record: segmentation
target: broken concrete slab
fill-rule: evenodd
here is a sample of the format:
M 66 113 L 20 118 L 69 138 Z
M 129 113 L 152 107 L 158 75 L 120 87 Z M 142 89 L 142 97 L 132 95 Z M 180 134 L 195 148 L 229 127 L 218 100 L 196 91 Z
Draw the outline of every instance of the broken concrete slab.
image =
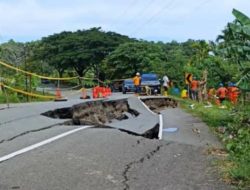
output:
M 71 119 L 67 124 L 72 125 L 92 125 L 102 127 L 106 126 L 118 129 L 136 135 L 144 136 L 150 138 L 157 138 L 159 129 L 158 123 L 159 121 L 158 116 L 147 109 L 143 103 L 136 97 L 131 97 L 127 99 L 106 100 L 102 100 L 90 102 L 86 102 L 69 107 L 52 110 L 46 112 L 41 115 L 47 116 L 52 118 Z
M 131 109 L 133 109 L 140 113 L 139 114 L 137 117 L 132 118 L 128 120 L 119 121 L 115 121 L 110 124 L 110 126 L 116 128 L 134 133 L 142 136 L 147 134 L 147 132 L 150 133 L 157 133 L 158 136 L 159 120 L 159 116 L 155 114 L 152 114 L 142 103 L 137 97 L 131 97 L 127 99 Z M 154 131 L 149 131 L 152 130 Z

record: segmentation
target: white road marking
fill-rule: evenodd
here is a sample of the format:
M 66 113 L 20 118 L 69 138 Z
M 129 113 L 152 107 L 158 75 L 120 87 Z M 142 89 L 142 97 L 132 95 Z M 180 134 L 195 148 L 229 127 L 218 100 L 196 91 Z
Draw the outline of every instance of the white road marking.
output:
M 159 114 L 159 126 L 158 139 L 161 140 L 162 139 L 163 129 L 163 119 L 162 114 Z M 139 101 L 141 101 L 141 102 L 146 109 L 154 115 L 156 115 L 158 114 L 154 112 L 140 99 L 142 98 L 138 97 Z
M 59 135 L 53 137 L 48 139 L 35 144 L 22 149 L 12 153 L 4 156 L 2 157 L 0 157 L 0 163 L 2 162 L 10 159 L 17 156 L 30 151 L 42 146 L 43 146 L 59 139 L 65 137 L 69 135 L 85 129 L 92 127 L 93 126 L 82 126 L 82 127 L 69 131 Z
M 139 100 L 143 105 L 146 109 L 154 115 L 158 115 L 150 109 L 149 108 L 141 99 L 142 98 L 138 97 Z
M 159 130 L 158 137 L 160 141 L 162 139 L 163 127 L 163 119 L 162 114 L 159 114 Z

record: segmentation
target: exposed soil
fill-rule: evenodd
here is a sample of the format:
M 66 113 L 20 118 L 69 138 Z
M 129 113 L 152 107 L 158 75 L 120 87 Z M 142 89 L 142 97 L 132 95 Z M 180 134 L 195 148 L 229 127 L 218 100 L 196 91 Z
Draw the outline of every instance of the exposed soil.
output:
M 123 120 L 132 118 L 136 117 L 140 114 L 137 110 L 131 109 L 126 99 L 122 99 L 124 100 L 103 101 L 102 100 L 98 101 L 94 101 L 86 102 L 69 107 L 52 110 L 46 112 L 41 115 L 53 118 L 62 119 L 70 119 L 63 123 L 66 125 L 92 125 L 98 127 L 103 127 L 110 128 L 109 125 L 113 120 Z M 160 111 L 166 107 L 177 107 L 177 102 L 169 98 L 150 98 L 141 100 L 152 110 L 156 112 Z M 154 138 L 158 138 L 159 124 L 157 124 L 140 136 L 147 138 L 153 139 Z M 119 129 L 120 130 L 128 133 L 132 135 L 139 135 L 130 131 Z
M 176 108 L 178 105 L 177 101 L 173 100 L 175 99 L 167 98 L 149 98 L 145 99 L 141 99 L 152 111 L 157 112 L 158 112 L 166 108 L 167 107 L 169 107 Z
M 71 107 L 58 109 L 46 112 L 42 114 L 42 115 L 53 118 L 66 119 L 71 119 L 71 121 L 67 122 L 66 123 L 66 124 L 75 125 L 88 125 L 103 126 L 107 125 L 112 122 L 112 120 L 116 119 L 117 120 L 121 120 L 128 119 L 132 117 L 137 117 L 139 114 L 139 112 L 130 108 L 128 103 L 127 100 L 117 100 L 115 101 L 96 101 L 83 103 L 75 105 Z

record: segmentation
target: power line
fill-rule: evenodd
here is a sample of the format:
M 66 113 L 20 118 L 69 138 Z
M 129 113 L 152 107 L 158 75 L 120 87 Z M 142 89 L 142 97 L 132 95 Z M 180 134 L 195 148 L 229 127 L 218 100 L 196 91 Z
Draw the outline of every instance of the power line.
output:
M 173 0 L 171 1 L 170 1 L 156 13 L 151 16 L 145 23 L 138 27 L 136 28 L 138 29 L 134 30 L 134 35 L 138 33 L 141 29 L 145 27 L 145 25 L 146 25 L 152 22 L 157 17 L 162 13 L 162 11 L 169 9 L 173 4 L 174 2 L 174 0 Z M 208 3 L 214 0 L 205 0 L 203 1 L 199 4 L 198 5 L 193 7 L 193 9 L 189 12 L 192 12 L 198 9 Z M 160 20 L 155 21 L 157 22 Z M 132 32 L 131 35 L 133 34 Z
M 169 9 L 171 7 L 175 0 L 170 0 L 169 2 L 154 14 L 148 19 L 147 20 L 147 21 L 143 23 L 143 24 L 136 28 L 136 30 L 135 30 L 131 33 L 137 34 L 140 30 L 141 29 L 146 25 L 153 21 L 155 18 L 156 17 L 158 17 L 162 12 L 163 11 Z
M 194 8 L 191 8 L 190 12 L 193 12 L 200 8 L 209 2 L 214 1 L 212 0 L 205 0 L 203 1 L 199 4 L 198 5 L 193 7 Z M 155 24 L 156 23 L 160 21 L 158 20 L 157 20 L 153 23 Z M 176 17 L 175 18 L 176 20 Z
M 129 10 L 130 10 L 137 4 L 139 0 L 132 0 L 130 3 L 124 10 L 115 20 L 116 21 L 112 22 L 111 27 L 113 25 L 127 14 Z
M 155 0 L 149 0 L 147 4 L 143 7 L 142 8 L 140 11 L 139 10 L 135 16 L 134 14 L 134 18 L 136 18 L 142 16 L 144 13 L 149 7 L 149 6 L 153 4 Z M 134 19 L 130 19 L 127 23 L 128 23 L 126 26 L 131 24 L 132 23 Z

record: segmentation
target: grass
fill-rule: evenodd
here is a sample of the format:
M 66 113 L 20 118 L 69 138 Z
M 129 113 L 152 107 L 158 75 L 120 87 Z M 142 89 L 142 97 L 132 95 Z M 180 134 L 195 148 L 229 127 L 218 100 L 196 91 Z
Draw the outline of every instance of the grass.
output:
M 196 102 L 189 100 L 185 100 L 177 98 L 180 103 L 181 107 L 196 116 L 200 117 L 212 130 L 215 133 L 219 136 L 221 140 L 224 145 L 225 149 L 228 153 L 227 157 L 223 159 L 223 162 L 218 162 L 218 166 L 224 174 L 224 178 L 228 182 L 230 182 L 235 185 L 240 189 L 250 189 L 250 105 L 240 106 L 233 107 L 230 103 L 226 102 L 226 109 L 221 109 L 215 105 L 209 108 L 204 108 L 205 104 Z M 193 104 L 194 105 L 193 109 L 189 106 Z

